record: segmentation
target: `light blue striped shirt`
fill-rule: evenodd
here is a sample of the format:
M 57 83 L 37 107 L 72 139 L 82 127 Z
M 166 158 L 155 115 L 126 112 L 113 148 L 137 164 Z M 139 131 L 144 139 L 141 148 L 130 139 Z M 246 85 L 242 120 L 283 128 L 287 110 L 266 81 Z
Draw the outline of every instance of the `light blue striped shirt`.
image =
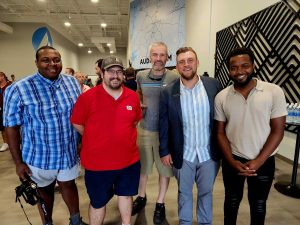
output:
M 193 88 L 191 89 L 186 88 L 181 81 L 180 84 L 180 99 L 182 111 L 183 128 L 184 140 L 184 153 L 183 158 L 190 162 L 194 162 L 197 156 L 200 163 L 211 159 L 209 152 L 210 148 L 210 118 L 209 120 L 210 109 L 208 97 L 203 83 L 199 76 L 199 80 Z
M 70 116 L 75 102 L 80 93 L 80 87 L 77 81 L 74 77 L 60 74 L 57 80 L 52 81 L 37 73 L 21 80 L 13 84 L 6 89 L 4 101 L 4 118 L 3 122 L 5 127 L 21 126 L 22 146 L 22 158 L 25 163 L 43 169 L 65 169 L 73 167 L 79 160 L 77 153 L 77 142 L 78 134 L 72 126 L 70 122 Z

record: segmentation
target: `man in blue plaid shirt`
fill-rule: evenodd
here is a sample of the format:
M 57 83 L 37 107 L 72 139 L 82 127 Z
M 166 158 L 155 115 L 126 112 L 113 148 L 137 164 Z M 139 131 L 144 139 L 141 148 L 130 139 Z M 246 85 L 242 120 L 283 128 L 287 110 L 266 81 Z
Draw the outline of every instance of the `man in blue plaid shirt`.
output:
M 77 80 L 71 76 L 60 74 L 62 67 L 61 55 L 57 50 L 49 46 L 43 46 L 37 50 L 35 63 L 38 69 L 38 72 L 14 83 L 6 91 L 4 101 L 4 123 L 9 141 L 8 142 L 11 153 L 16 166 L 16 173 L 22 179 L 26 179 L 26 175 L 29 175 L 33 181 L 37 182 L 39 192 L 46 205 L 48 216 L 46 219 L 40 208 L 40 212 L 43 224 L 52 225 L 52 215 L 54 199 L 54 189 L 56 180 L 59 184 L 62 196 L 70 212 L 70 225 L 85 225 L 80 216 L 79 211 L 79 201 L 78 192 L 75 181 L 79 174 L 79 159 L 77 151 L 77 145 L 78 135 L 70 123 L 70 117 L 73 106 L 81 91 Z

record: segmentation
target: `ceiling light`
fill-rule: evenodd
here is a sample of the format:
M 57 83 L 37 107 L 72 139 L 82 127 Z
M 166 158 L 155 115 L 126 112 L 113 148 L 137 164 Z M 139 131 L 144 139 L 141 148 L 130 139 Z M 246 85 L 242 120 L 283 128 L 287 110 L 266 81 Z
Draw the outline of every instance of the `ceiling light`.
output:
M 64 25 L 67 27 L 70 27 L 71 25 L 71 23 L 67 21 L 65 23 L 64 21 Z
M 111 54 L 113 54 L 115 52 L 111 50 L 110 53 Z
M 105 23 L 101 23 L 101 27 L 103 28 L 107 27 L 107 24 Z
M 78 46 L 81 47 L 83 46 L 83 43 L 78 43 Z
M 92 3 L 98 3 L 99 0 L 91 0 Z
M 92 52 L 92 51 L 89 47 L 88 52 L 90 55 Z
M 111 43 L 107 43 L 108 48 L 110 45 L 111 47 Z

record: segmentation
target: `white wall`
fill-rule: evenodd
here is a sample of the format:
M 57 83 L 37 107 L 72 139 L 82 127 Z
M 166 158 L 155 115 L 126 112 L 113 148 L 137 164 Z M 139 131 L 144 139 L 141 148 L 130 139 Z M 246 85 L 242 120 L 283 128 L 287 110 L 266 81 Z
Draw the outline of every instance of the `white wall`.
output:
M 29 23 L 11 23 L 7 25 L 10 25 L 14 30 L 13 34 L 7 34 L 0 31 L 0 70 L 4 72 L 9 78 L 11 74 L 15 74 L 17 80 L 18 80 L 27 75 L 32 74 L 36 72 L 35 59 L 35 53 L 34 49 L 32 45 L 32 36 L 36 29 L 45 26 L 45 24 Z M 74 67 L 76 70 L 78 67 L 78 47 L 66 39 L 61 35 L 55 31 L 51 27 L 47 27 L 52 37 L 53 41 L 53 45 L 61 54 L 64 67 Z
M 95 75 L 95 63 L 98 59 L 103 58 L 110 56 L 110 54 L 103 54 L 98 51 L 97 48 L 91 48 L 92 52 L 91 54 L 88 54 L 86 48 L 81 48 L 79 52 L 79 58 L 80 56 L 79 65 L 80 71 L 83 72 L 88 75 Z M 117 52 L 117 53 L 113 55 L 121 59 L 123 63 L 123 64 L 126 68 L 126 53 L 124 52 Z

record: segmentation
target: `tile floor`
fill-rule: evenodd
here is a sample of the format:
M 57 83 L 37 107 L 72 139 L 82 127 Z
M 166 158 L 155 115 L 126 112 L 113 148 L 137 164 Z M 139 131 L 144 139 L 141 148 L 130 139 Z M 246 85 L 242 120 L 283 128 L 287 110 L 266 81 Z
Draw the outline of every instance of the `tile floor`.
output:
M 20 184 L 15 173 L 15 168 L 9 151 L 5 152 L 0 152 L 0 181 L 1 185 L 0 194 L 0 225 L 27 225 L 28 224 L 19 203 L 15 203 L 15 193 L 14 188 Z M 268 213 L 266 219 L 266 224 L 273 225 L 300 225 L 300 200 L 283 195 L 277 191 L 272 187 L 268 203 Z M 132 225 L 149 225 L 153 224 L 152 219 L 157 191 L 157 183 L 158 177 L 155 171 L 149 180 L 147 192 L 148 198 L 148 202 L 145 210 L 137 216 L 132 217 Z M 166 208 L 167 220 L 164 224 L 174 225 L 178 224 L 177 211 L 177 184 L 173 177 L 170 184 L 169 190 L 166 197 Z M 224 195 L 224 190 L 222 182 L 221 170 L 217 177 L 214 190 L 213 225 L 219 225 L 223 224 L 223 215 L 222 210 Z M 59 193 L 56 194 L 53 219 L 55 225 L 68 225 L 68 211 Z M 88 221 L 88 207 L 89 201 L 85 189 L 82 175 L 77 181 L 80 194 L 80 203 L 81 213 L 85 221 Z M 108 205 L 105 225 L 121 225 L 120 218 L 116 203 L 115 197 Z M 288 163 L 278 158 L 277 157 L 276 180 L 283 180 L 290 181 L 290 175 L 293 167 Z M 238 225 L 249 225 L 249 211 L 246 194 L 240 207 L 238 221 Z M 29 205 L 22 201 L 25 210 L 30 220 L 33 225 L 40 225 L 41 223 L 36 207 Z M 300 182 L 300 173 L 298 176 L 298 185 Z M 192 224 L 197 225 L 196 221 Z

